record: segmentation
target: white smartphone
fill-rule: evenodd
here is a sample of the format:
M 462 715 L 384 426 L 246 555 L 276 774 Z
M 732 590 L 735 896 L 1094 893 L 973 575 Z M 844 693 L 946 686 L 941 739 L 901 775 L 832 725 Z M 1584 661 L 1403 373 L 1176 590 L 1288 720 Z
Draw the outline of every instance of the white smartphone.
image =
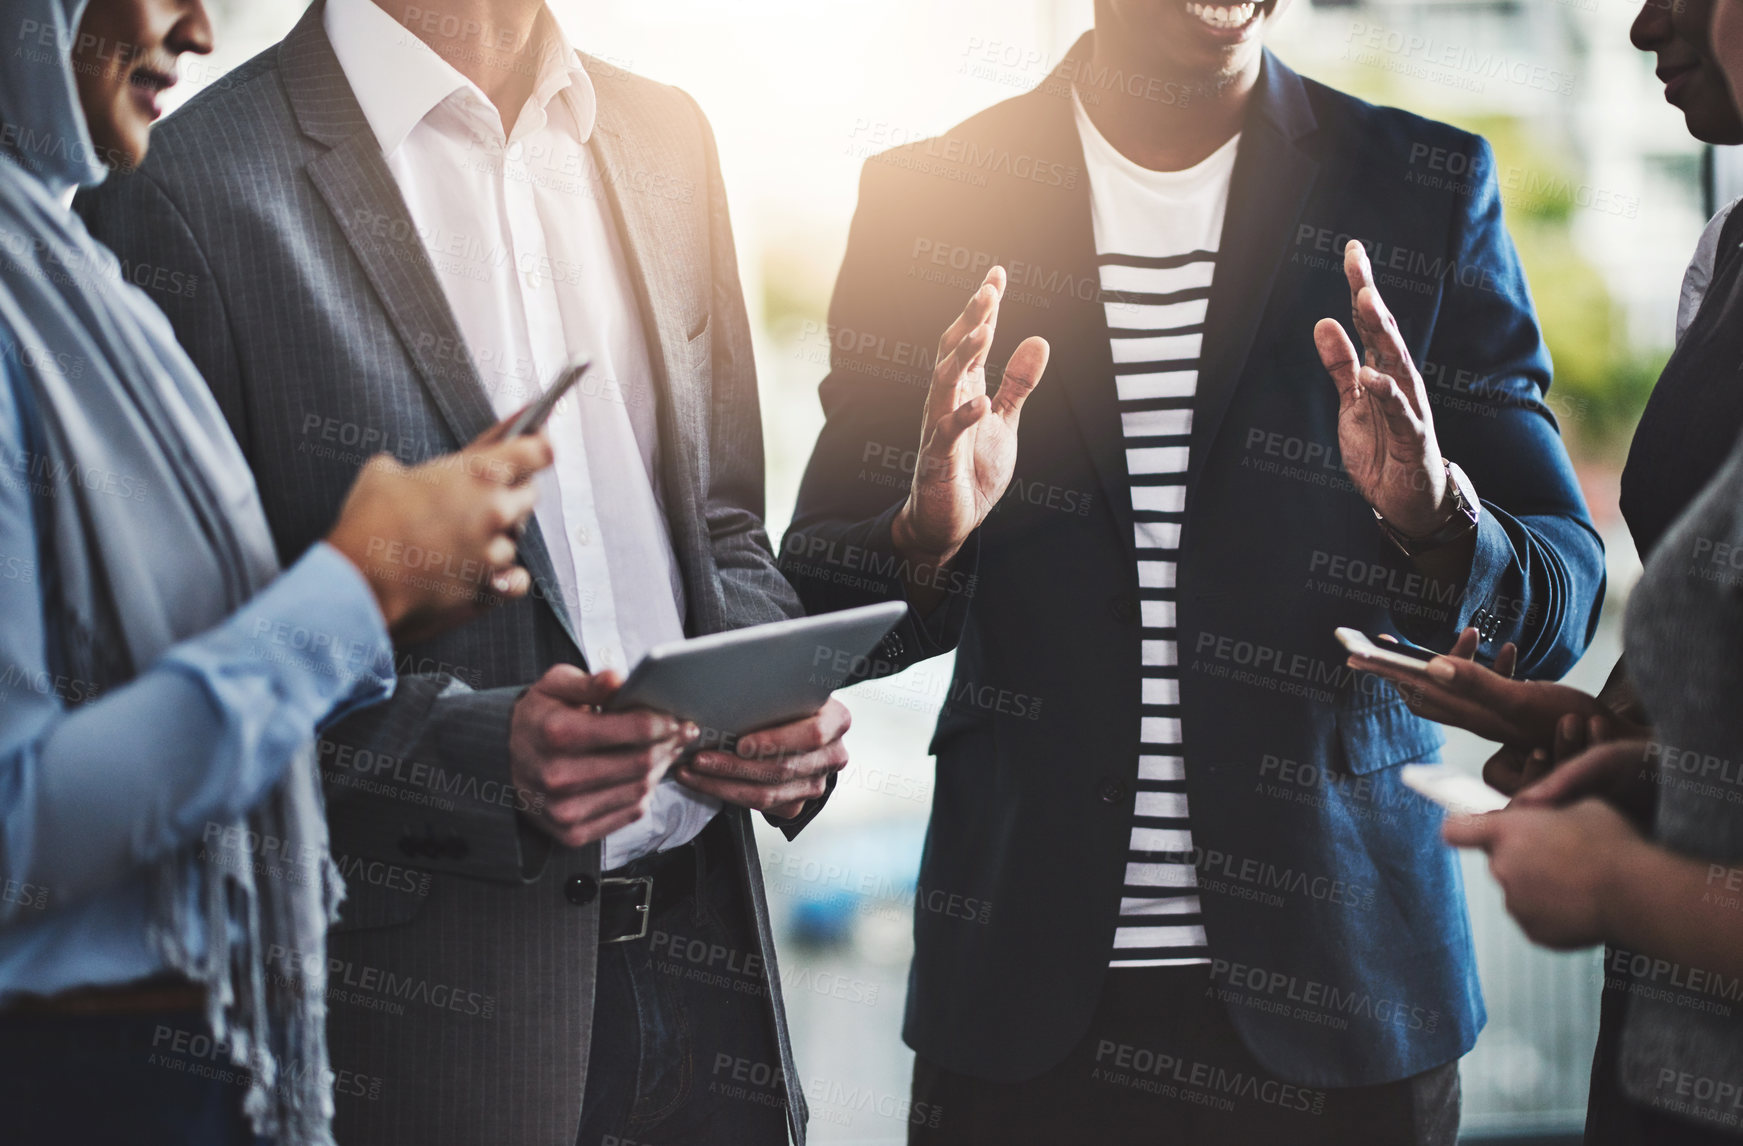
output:
M 1427 664 L 1439 654 L 1427 649 L 1405 643 L 1379 642 L 1358 630 L 1347 627 L 1340 627 L 1334 630 L 1334 635 L 1349 653 L 1378 661 L 1410 672 L 1421 673 L 1426 671 Z
M 1509 797 L 1490 787 L 1481 779 L 1450 764 L 1435 763 L 1431 764 L 1406 764 L 1401 768 L 1400 778 L 1407 787 L 1440 805 L 1452 813 L 1460 815 L 1475 815 L 1495 811 L 1508 806 Z

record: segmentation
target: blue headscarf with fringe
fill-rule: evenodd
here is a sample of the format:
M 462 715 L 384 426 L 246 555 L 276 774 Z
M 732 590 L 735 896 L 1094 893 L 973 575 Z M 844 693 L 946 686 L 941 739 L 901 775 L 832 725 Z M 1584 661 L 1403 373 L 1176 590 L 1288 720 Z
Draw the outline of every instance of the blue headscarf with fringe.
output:
M 154 491 L 147 501 L 111 497 L 71 480 L 33 488 L 57 576 L 44 594 L 57 672 L 94 684 L 99 696 L 130 679 L 172 645 L 216 626 L 279 573 L 275 552 L 250 471 L 209 392 L 161 314 L 144 294 L 122 280 L 115 256 L 91 237 L 65 204 L 74 187 L 95 185 L 107 175 L 80 108 L 71 56 L 85 0 L 0 0 L 0 36 L 14 48 L 0 64 L 0 356 L 28 394 L 39 423 L 42 473 L 76 473 L 96 468 L 133 475 Z M 236 842 L 231 848 L 195 842 L 158 865 L 147 937 L 169 967 L 205 989 L 210 1026 L 235 1065 L 252 1072 L 244 1107 L 258 1132 L 285 1146 L 330 1146 L 331 1095 L 325 1037 L 325 935 L 343 891 L 331 861 L 311 740 L 264 802 L 215 837 Z M 259 871 L 245 841 L 264 839 L 300 861 Z M 288 952 L 295 972 L 276 975 L 268 960 Z M 116 767 L 125 767 L 126 745 L 115 744 Z

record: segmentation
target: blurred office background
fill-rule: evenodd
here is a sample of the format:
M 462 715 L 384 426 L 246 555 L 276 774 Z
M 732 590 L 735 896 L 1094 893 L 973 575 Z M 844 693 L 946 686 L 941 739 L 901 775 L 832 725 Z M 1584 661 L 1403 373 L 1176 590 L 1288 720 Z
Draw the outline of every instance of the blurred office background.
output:
M 1571 680 L 1594 691 L 1618 654 L 1617 625 L 1639 566 L 1616 510 L 1617 477 L 1634 421 L 1671 344 L 1679 278 L 1712 205 L 1743 191 L 1730 156 L 1703 155 L 1626 33 L 1638 5 L 1624 0 L 1295 0 L 1270 43 L 1297 70 L 1363 96 L 1481 131 L 1494 143 L 1509 226 L 1521 251 L 1558 370 L 1552 398 L 1610 553 L 1610 587 L 1601 636 Z M 711 117 L 720 145 L 757 345 L 768 456 L 770 532 L 783 532 L 820 418 L 815 389 L 827 366 L 824 314 L 867 155 L 939 132 L 983 106 L 1035 86 L 1093 17 L 1087 0 L 550 0 L 575 44 L 609 63 L 687 88 Z M 824 819 L 792 845 L 770 831 L 761 846 L 783 943 L 782 969 L 799 1062 L 819 1146 L 902 1143 L 910 1054 L 899 1040 L 913 884 L 931 791 L 930 727 L 951 670 L 943 659 L 843 694 L 855 714 L 851 764 Z M 1466 874 L 1491 1022 L 1464 1066 L 1465 1124 L 1469 1138 L 1554 1141 L 1581 1125 L 1601 978 L 1596 954 L 1556 956 L 1528 947 L 1510 922 L 1482 862 L 1469 862 Z M 220 53 L 194 65 L 180 99 L 279 38 L 302 12 L 302 0 L 218 0 Z M 1452 744 L 1448 758 L 1477 769 L 1487 750 L 1469 738 Z

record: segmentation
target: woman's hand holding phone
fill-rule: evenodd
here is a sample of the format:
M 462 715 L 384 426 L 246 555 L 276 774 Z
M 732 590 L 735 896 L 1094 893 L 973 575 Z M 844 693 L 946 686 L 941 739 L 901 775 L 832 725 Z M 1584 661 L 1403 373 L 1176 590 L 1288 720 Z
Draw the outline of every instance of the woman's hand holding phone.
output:
M 531 587 L 530 574 L 516 563 L 518 530 L 536 504 L 535 474 L 552 463 L 552 448 L 544 432 L 508 437 L 506 421 L 496 425 L 464 449 L 408 468 L 386 453 L 368 460 L 350 491 L 327 541 L 354 563 L 368 581 L 395 643 L 416 643 L 469 620 L 500 599 L 524 596 Z
M 1566 718 L 1582 724 L 1599 717 L 1611 719 L 1610 711 L 1593 696 L 1563 685 L 1510 679 L 1517 654 L 1504 648 L 1496 664 L 1508 670 L 1508 675 L 1478 664 L 1472 659 L 1477 642 L 1476 630 L 1465 630 L 1449 655 L 1432 657 L 1422 668 L 1406 668 L 1371 657 L 1352 655 L 1347 662 L 1351 667 L 1379 675 L 1395 684 L 1413 712 L 1428 719 L 1459 727 L 1485 738 L 1528 751 L 1541 748 L 1546 754 L 1556 752 L 1558 728 Z

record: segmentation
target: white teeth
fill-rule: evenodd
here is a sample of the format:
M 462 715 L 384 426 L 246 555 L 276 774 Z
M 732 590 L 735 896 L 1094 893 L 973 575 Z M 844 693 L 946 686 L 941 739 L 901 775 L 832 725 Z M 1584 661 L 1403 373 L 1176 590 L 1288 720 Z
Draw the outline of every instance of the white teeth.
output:
M 1253 18 L 1257 5 L 1251 2 L 1227 6 L 1216 6 L 1189 1 L 1186 6 L 1187 12 L 1212 27 L 1219 29 L 1232 29 L 1244 26 Z

